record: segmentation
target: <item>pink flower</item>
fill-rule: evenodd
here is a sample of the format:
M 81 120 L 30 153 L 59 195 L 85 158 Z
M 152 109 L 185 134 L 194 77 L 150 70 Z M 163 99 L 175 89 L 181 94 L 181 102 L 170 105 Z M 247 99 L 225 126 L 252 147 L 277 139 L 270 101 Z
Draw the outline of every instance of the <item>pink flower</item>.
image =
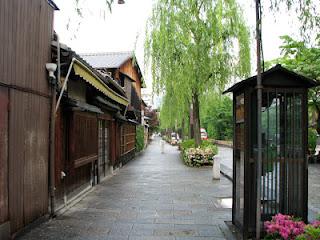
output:
M 277 215 L 273 216 L 272 220 L 270 221 L 265 222 L 264 225 L 266 232 L 271 235 L 278 234 L 280 235 L 282 239 L 288 240 L 292 240 L 296 238 L 296 237 L 304 232 L 305 223 L 301 221 L 295 221 L 293 217 L 288 215 L 278 214 Z M 320 225 L 320 220 L 319 223 Z
M 290 233 L 289 229 L 285 228 L 281 228 L 279 232 L 282 238 L 286 240 L 289 238 Z
M 320 226 L 320 221 L 319 220 L 315 220 L 315 221 L 311 223 L 312 226 L 316 228 L 319 228 Z

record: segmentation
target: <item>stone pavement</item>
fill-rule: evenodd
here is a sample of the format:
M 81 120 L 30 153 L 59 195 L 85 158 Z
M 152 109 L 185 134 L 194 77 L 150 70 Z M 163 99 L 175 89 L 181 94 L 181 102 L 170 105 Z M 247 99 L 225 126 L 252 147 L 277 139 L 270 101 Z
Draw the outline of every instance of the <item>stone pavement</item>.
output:
M 320 212 L 320 164 L 309 164 L 308 169 L 308 198 L 309 218 L 310 220 L 314 220 Z
M 160 153 L 159 138 L 156 138 L 144 153 L 123 167 L 115 176 L 99 185 L 83 199 L 64 214 L 35 228 L 20 238 L 25 240 L 40 239 L 77 239 L 136 240 L 184 240 L 226 239 L 227 230 L 224 221 L 231 221 L 231 209 L 222 207 L 225 202 L 230 202 L 232 187 L 231 182 L 224 177 L 219 181 L 212 181 L 212 168 L 190 168 L 185 166 L 180 159 L 178 148 L 165 144 L 165 154 Z
M 318 214 L 320 214 L 320 164 L 309 164 L 308 169 L 308 207 L 309 211 L 308 213 L 308 217 L 310 221 L 315 220 Z M 232 149 L 227 147 L 220 146 L 218 147 L 219 153 L 216 157 L 220 157 L 221 166 L 221 170 L 228 178 L 232 179 L 232 166 L 233 168 L 232 161 Z

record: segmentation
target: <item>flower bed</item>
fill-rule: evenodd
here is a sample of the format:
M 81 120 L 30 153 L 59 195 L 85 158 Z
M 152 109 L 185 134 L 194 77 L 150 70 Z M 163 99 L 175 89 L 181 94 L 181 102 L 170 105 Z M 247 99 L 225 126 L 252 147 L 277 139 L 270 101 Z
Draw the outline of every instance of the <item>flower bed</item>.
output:
M 265 230 L 267 234 L 264 239 L 274 239 L 295 240 L 313 240 L 320 239 L 320 223 L 319 219 L 308 225 L 304 223 L 305 222 L 288 215 L 278 214 L 273 217 L 271 221 L 268 221 L 264 223 Z
M 180 148 L 182 153 L 182 158 L 185 164 L 188 166 L 194 167 L 194 166 L 198 167 L 206 165 L 212 165 L 213 163 L 214 157 L 217 153 L 217 148 L 215 145 L 208 141 L 203 141 L 200 147 L 196 148 L 195 145 L 193 138 L 192 140 L 188 140 L 184 141 L 180 144 Z

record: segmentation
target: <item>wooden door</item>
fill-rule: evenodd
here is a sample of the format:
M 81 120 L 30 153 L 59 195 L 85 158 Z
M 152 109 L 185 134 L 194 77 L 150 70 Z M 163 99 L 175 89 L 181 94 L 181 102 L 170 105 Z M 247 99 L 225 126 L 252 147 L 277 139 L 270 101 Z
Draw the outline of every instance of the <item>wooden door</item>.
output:
M 98 142 L 99 149 L 98 168 L 98 173 L 99 171 L 98 177 L 99 177 L 98 181 L 100 182 L 103 178 L 107 176 L 109 163 L 109 131 L 108 124 L 106 120 L 99 120 L 99 127 L 98 125 L 99 131 L 98 136 L 99 144 Z

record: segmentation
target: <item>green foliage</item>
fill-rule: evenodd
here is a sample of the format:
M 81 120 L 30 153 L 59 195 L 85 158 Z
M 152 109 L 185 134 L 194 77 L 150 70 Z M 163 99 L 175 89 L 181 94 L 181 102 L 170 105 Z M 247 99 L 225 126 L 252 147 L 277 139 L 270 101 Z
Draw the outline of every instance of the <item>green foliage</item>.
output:
M 311 128 L 309 128 L 308 133 L 308 147 L 312 153 L 313 151 L 314 153 L 317 143 L 317 131 Z
M 306 45 L 303 41 L 297 41 L 288 36 L 282 36 L 283 44 L 281 47 L 282 51 L 282 57 L 267 63 L 266 66 L 269 67 L 276 63 L 280 63 L 285 67 L 291 70 L 301 74 L 312 79 L 320 81 L 320 37 L 314 47 L 310 47 Z M 309 110 L 316 116 L 315 123 L 310 122 L 312 123 L 320 134 L 320 87 L 310 89 L 308 99 L 309 97 Z
M 207 131 L 209 137 L 220 140 L 231 140 L 233 135 L 233 126 L 232 99 L 226 96 L 217 96 L 213 94 L 208 94 L 207 96 L 203 97 L 201 107 L 201 119 L 202 125 Z
M 194 146 L 196 146 L 194 138 L 189 140 L 186 140 L 181 143 L 180 146 L 182 153 L 182 158 L 184 162 L 187 166 L 189 166 L 194 167 L 192 166 L 199 167 L 205 165 L 212 165 L 213 161 L 214 161 L 214 157 L 218 152 L 217 146 L 212 143 L 213 142 L 207 141 L 202 141 L 201 145 L 197 148 Z
M 246 77 L 250 71 L 250 40 L 249 31 L 243 19 L 241 8 L 237 5 L 236 0 L 225 1 L 221 0 L 214 1 L 208 0 L 177 0 L 173 1 L 163 0 L 158 0 L 153 10 L 152 18 L 150 19 L 146 34 L 145 51 L 146 63 L 150 61 L 153 78 L 153 87 L 155 92 L 163 94 L 163 100 L 161 109 L 160 120 L 162 128 L 170 128 L 181 127 L 183 121 L 188 122 L 189 111 L 193 96 L 201 97 L 206 95 L 210 92 L 217 94 L 223 89 L 232 76 Z
M 180 143 L 180 148 L 183 150 L 191 148 L 194 148 L 195 147 L 195 143 L 194 139 L 187 139 L 189 140 L 182 141 L 181 145 Z
M 270 1 L 271 7 L 271 9 L 274 10 L 278 11 L 281 7 L 281 5 L 284 5 L 287 9 L 288 10 L 293 10 L 294 15 L 298 15 L 298 16 L 300 23 L 300 30 L 301 34 L 305 37 L 306 40 L 310 40 L 311 36 L 318 32 L 319 34 L 320 24 L 320 14 L 319 1 L 317 0 L 272 0 Z
M 320 228 L 318 227 L 313 226 L 311 225 L 307 225 L 304 230 L 305 230 L 305 233 L 301 235 L 300 235 L 295 239 L 298 240 L 316 240 L 320 239 Z
M 139 152 L 143 150 L 144 148 L 144 127 L 142 126 L 137 126 L 136 129 L 136 151 Z
M 314 47 L 310 47 L 302 41 L 297 41 L 289 36 L 282 36 L 281 38 L 283 41 L 283 45 L 280 47 L 282 52 L 282 57 L 274 60 L 268 63 L 267 62 L 267 67 L 276 63 L 279 63 L 288 68 L 294 71 L 304 75 L 312 79 L 320 80 L 320 37 Z
M 209 148 L 212 149 L 213 153 L 216 155 L 218 153 L 218 149 L 217 146 L 210 141 L 202 141 L 202 142 L 199 148 L 201 149 L 205 149 Z M 180 143 L 180 147 L 182 150 L 186 150 L 192 148 L 196 148 L 195 141 L 194 139 L 190 139 L 188 140 L 182 141 L 181 145 Z
M 211 148 L 207 148 L 203 149 L 199 148 L 189 148 L 183 152 L 183 160 L 186 165 L 192 167 L 199 167 L 207 165 L 212 165 L 214 160 L 214 156 L 215 154 Z

